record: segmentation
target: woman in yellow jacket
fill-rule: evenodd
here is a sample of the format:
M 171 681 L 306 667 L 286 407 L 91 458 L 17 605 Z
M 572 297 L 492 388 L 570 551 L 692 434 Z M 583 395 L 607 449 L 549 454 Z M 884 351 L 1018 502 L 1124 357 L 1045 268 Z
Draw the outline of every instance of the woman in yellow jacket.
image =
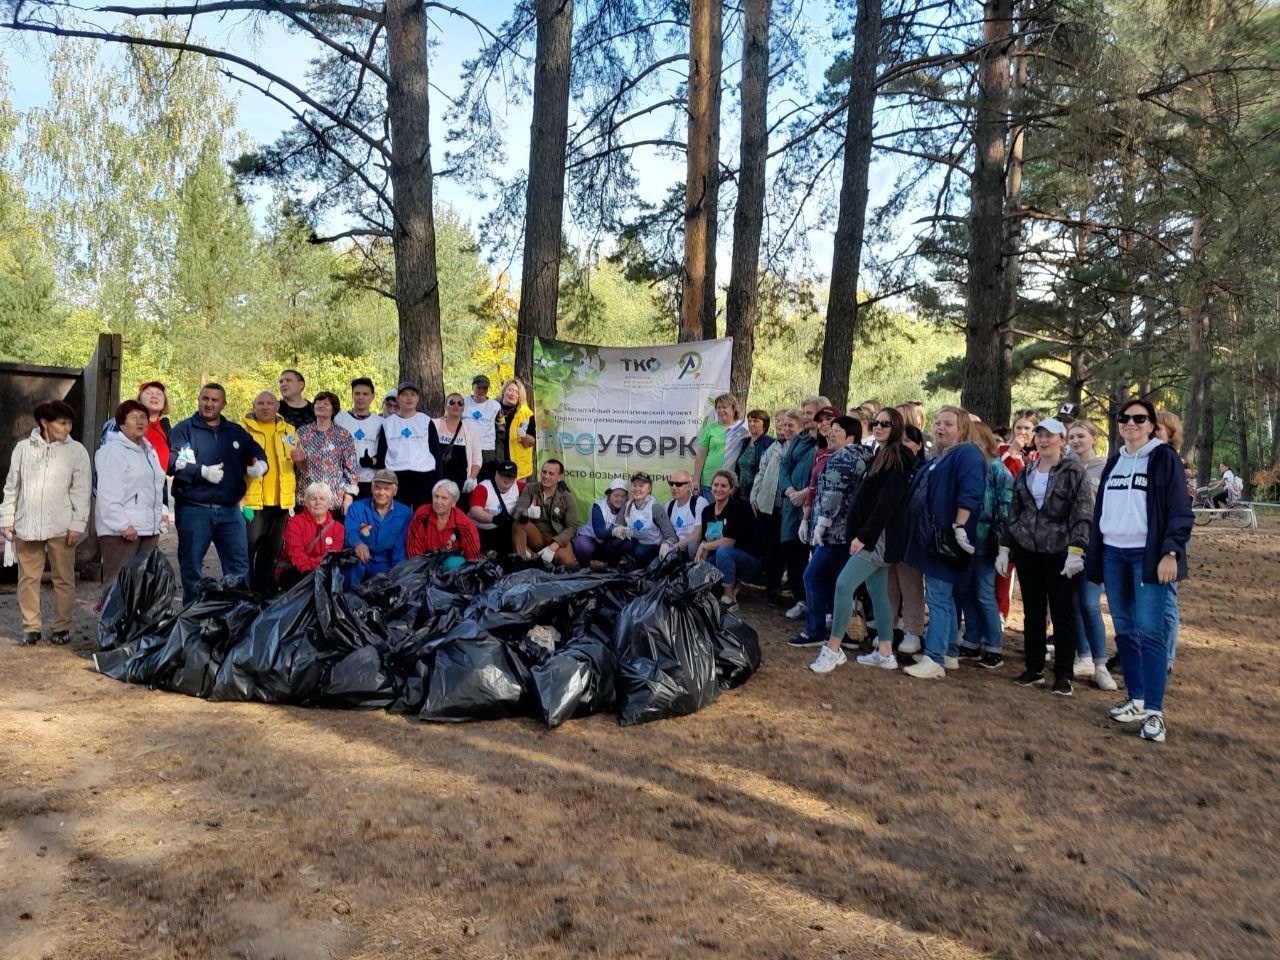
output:
M 248 478 L 243 507 L 247 523 L 250 586 L 257 591 L 267 595 L 277 592 L 274 570 L 281 549 L 283 532 L 296 500 L 295 465 L 303 459 L 295 428 L 278 415 L 278 399 L 269 391 L 263 391 L 254 399 L 253 412 L 244 418 L 242 425 L 267 454 L 268 470 L 262 478 Z
M 535 434 L 532 410 L 528 404 L 525 386 L 519 379 L 511 379 L 505 382 L 499 397 L 501 405 L 495 420 L 495 449 L 501 454 L 505 450 L 509 459 L 517 465 L 517 479 L 528 479 L 533 475 Z

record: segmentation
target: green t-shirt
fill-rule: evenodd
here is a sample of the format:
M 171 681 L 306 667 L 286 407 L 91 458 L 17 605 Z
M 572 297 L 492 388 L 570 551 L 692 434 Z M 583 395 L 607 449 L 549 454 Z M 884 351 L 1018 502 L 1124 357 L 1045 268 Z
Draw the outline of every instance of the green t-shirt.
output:
M 724 425 L 715 420 L 707 420 L 702 426 L 697 441 L 700 448 L 708 452 L 703 466 L 700 482 L 703 486 L 709 486 L 715 472 L 721 468 L 723 464 L 727 429 Z

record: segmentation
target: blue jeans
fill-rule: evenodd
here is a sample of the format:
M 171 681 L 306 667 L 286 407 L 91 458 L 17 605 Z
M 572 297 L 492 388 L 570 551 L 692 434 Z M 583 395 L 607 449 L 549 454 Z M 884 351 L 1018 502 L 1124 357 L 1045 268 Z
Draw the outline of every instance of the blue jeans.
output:
M 707 558 L 721 573 L 723 578 L 722 583 L 726 586 L 735 586 L 740 577 L 751 578 L 761 571 L 761 560 L 753 555 L 735 546 L 719 548 L 710 552 Z
M 1172 668 L 1175 658 L 1179 635 L 1180 615 L 1177 583 L 1175 582 L 1169 585 L 1171 589 L 1167 600 L 1165 612 L 1165 625 L 1167 637 L 1169 642 L 1168 655 L 1168 667 Z
M 178 554 L 184 602 L 192 601 L 196 584 L 200 579 L 203 560 L 211 544 L 215 547 L 224 578 L 247 579 L 249 572 L 246 523 L 239 505 L 206 507 L 180 503 L 176 504 L 176 528 L 178 535 Z
M 954 655 L 957 650 L 956 637 L 958 626 L 955 586 L 947 580 L 925 574 L 925 601 L 929 616 L 928 625 L 924 639 L 924 653 L 942 667 L 945 655 Z
M 836 581 L 849 558 L 847 543 L 816 546 L 804 571 L 804 580 L 807 609 L 805 634 L 812 639 L 826 638 L 826 617 L 833 612 Z
M 1131 699 L 1143 701 L 1146 710 L 1162 710 L 1169 656 L 1169 641 L 1165 621 L 1172 585 L 1144 583 L 1142 578 L 1143 550 L 1139 548 L 1128 550 L 1104 546 L 1103 564 L 1106 592 L 1116 634 L 1116 643 L 1121 659 L 1126 688 Z
M 1002 633 L 995 593 L 995 575 L 994 558 L 975 557 L 970 569 L 968 581 L 957 585 L 956 593 L 965 624 L 965 646 L 971 648 L 984 648 L 988 651 L 997 653 L 1002 651 Z
M 1090 583 L 1085 575 L 1080 575 L 1075 578 L 1073 601 L 1077 634 L 1076 654 L 1081 657 L 1089 656 L 1098 664 L 1105 665 L 1107 659 L 1106 648 L 1106 631 L 1101 609 L 1102 585 Z

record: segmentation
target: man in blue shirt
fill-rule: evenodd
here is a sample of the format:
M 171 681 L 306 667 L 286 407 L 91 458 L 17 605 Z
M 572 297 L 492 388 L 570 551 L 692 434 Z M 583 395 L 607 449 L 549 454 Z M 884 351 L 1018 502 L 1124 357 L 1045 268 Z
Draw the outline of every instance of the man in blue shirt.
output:
M 210 545 L 215 546 L 224 578 L 246 579 L 249 573 L 246 527 L 240 504 L 246 493 L 246 477 L 263 477 L 269 468 L 265 452 L 243 427 L 221 417 L 226 404 L 226 390 L 218 383 L 208 383 L 200 389 L 197 414 L 177 424 L 170 433 L 169 471 L 174 477 L 172 489 L 175 503 L 179 561 L 184 603 L 194 599 L 194 587 L 200 578 L 203 561 Z
M 371 499 L 355 501 L 348 510 L 345 521 L 345 546 L 354 550 L 359 563 L 348 570 L 346 576 L 349 585 L 354 586 L 366 579 L 389 570 L 405 561 L 407 531 L 414 512 L 408 506 L 394 499 L 398 487 L 396 473 L 383 469 L 377 471 L 371 480 Z

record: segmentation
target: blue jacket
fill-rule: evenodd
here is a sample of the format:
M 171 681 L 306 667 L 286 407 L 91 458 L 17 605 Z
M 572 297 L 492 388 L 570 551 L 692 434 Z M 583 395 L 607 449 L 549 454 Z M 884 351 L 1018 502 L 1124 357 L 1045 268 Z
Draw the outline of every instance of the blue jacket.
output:
M 987 460 L 982 451 L 973 443 L 962 443 L 950 449 L 940 458 L 922 463 L 914 475 L 908 498 L 909 533 L 904 562 L 922 571 L 925 575 L 955 583 L 968 576 L 968 571 L 956 571 L 932 559 L 927 551 L 935 525 L 949 527 L 954 521 L 957 510 L 964 508 L 970 511 L 965 530 L 970 543 L 977 544 L 977 527 L 989 473 Z
M 267 464 L 266 453 L 242 426 L 223 418 L 216 427 L 211 427 L 197 414 L 178 423 L 169 434 L 170 454 L 168 468 L 173 477 L 173 495 L 177 503 L 225 506 L 237 506 L 244 497 L 246 492 L 245 469 L 255 460 Z M 201 467 L 223 464 L 223 480 L 217 484 L 209 483 L 201 474 Z
M 789 488 L 800 490 L 807 489 L 816 454 L 816 440 L 806 432 L 797 435 L 783 449 L 777 487 L 780 496 Z M 783 495 L 782 500 L 781 533 L 780 540 L 786 542 L 797 538 L 802 517 L 802 508 L 793 506 L 788 498 Z
M 345 547 L 350 550 L 361 544 L 369 548 L 371 555 L 369 562 L 355 565 L 347 571 L 347 581 L 352 587 L 367 578 L 387 571 L 405 561 L 407 533 L 414 512 L 406 505 L 394 500 L 386 516 L 379 516 L 372 499 L 361 499 L 351 504 L 345 520 Z
M 1148 482 L 1146 500 L 1147 532 L 1143 558 L 1143 583 L 1159 583 L 1157 568 L 1162 556 L 1175 552 L 1177 556 L 1177 580 L 1184 580 L 1188 577 L 1187 551 L 1193 523 L 1193 515 L 1182 462 L 1175 450 L 1167 444 L 1161 444 L 1150 452 L 1147 470 Z M 1100 525 L 1108 480 L 1119 459 L 1119 451 L 1109 457 L 1096 493 L 1094 516 L 1086 558 L 1086 575 L 1091 583 L 1103 583 L 1103 547 Z

